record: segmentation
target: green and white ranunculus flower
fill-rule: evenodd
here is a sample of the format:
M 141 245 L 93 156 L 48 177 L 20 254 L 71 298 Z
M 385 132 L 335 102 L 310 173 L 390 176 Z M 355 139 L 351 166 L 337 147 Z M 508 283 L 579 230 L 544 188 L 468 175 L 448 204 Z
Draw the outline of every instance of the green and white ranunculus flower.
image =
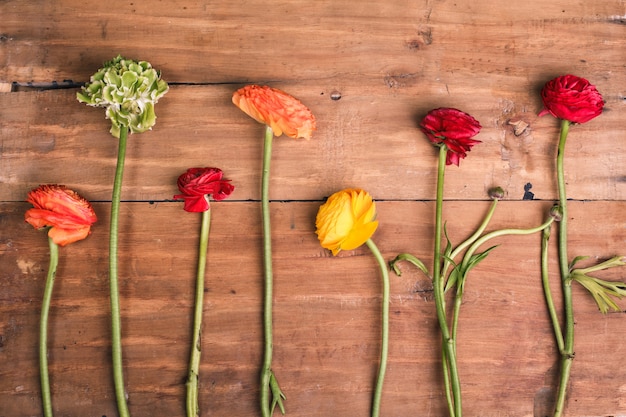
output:
M 119 139 L 121 125 L 128 126 L 131 133 L 138 133 L 150 130 L 156 121 L 154 105 L 169 89 L 168 84 L 160 78 L 160 74 L 146 61 L 135 61 L 119 56 L 108 62 L 92 76 L 89 83 L 85 85 L 77 95 L 78 100 L 90 106 L 106 108 L 106 117 L 112 121 L 111 134 Z

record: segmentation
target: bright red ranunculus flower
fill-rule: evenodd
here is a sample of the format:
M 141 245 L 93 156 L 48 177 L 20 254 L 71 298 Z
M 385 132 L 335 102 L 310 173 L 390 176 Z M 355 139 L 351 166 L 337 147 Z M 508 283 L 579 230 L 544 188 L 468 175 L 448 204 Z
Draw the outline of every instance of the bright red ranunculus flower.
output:
M 90 234 L 91 225 L 97 221 L 96 214 L 89 202 L 78 194 L 62 185 L 51 184 L 42 185 L 28 193 L 27 202 L 33 204 L 34 208 L 28 210 L 25 214 L 25 221 L 37 229 L 49 226 L 48 236 L 52 239 L 55 244 L 62 246 L 84 239 Z
M 190 212 L 203 212 L 209 210 L 210 206 L 207 198 L 211 194 L 216 202 L 227 198 L 231 194 L 235 187 L 230 184 L 230 180 L 222 179 L 223 173 L 219 168 L 205 168 L 190 168 L 183 174 L 179 176 L 177 183 L 179 189 L 182 194 L 174 195 L 173 199 L 184 199 L 184 210 Z
M 575 123 L 584 123 L 600 115 L 602 111 L 604 104 L 603 98 L 596 88 L 586 79 L 572 75 L 563 75 L 547 82 L 541 92 L 544 108 L 538 115 L 552 114 L 555 117 Z
M 420 124 L 422 130 L 433 144 L 438 146 L 445 145 L 448 149 L 446 165 L 454 164 L 458 166 L 461 159 L 466 158 L 466 153 L 470 151 L 472 146 L 481 142 L 481 141 L 470 139 L 480 132 L 481 126 L 478 121 L 468 114 L 459 110 L 452 108 L 440 108 L 429 111 Z
M 277 137 L 283 134 L 293 138 L 301 138 L 310 139 L 316 127 L 316 119 L 309 109 L 298 100 L 290 95 L 280 90 L 266 86 L 249 85 L 241 88 L 234 93 L 232 99 L 233 103 L 252 118 L 259 122 L 268 125 Z

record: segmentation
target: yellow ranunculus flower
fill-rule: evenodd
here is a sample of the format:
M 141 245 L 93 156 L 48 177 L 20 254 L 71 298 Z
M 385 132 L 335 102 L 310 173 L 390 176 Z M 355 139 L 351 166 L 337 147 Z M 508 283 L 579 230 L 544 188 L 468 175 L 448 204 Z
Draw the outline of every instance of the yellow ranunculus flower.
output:
M 331 250 L 334 256 L 342 250 L 353 250 L 365 243 L 374 233 L 378 225 L 376 218 L 376 209 L 375 204 L 370 194 L 360 189 L 346 189 L 335 193 L 320 207 L 316 219 L 316 231 L 322 247 Z

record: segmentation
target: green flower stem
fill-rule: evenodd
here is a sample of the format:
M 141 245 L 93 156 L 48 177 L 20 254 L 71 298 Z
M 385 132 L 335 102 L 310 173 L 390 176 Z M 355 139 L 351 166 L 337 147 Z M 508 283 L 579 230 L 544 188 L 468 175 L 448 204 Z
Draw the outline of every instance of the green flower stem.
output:
M 485 217 L 480 225 L 476 231 L 467 239 L 456 247 L 451 253 L 449 259 L 444 259 L 444 263 L 441 276 L 445 277 L 452 260 L 461 253 L 461 251 L 471 244 L 476 241 L 484 231 L 492 218 L 496 208 L 498 201 L 496 197 L 492 202 L 488 211 Z
M 502 229 L 494 231 L 484 235 L 473 243 L 464 256 L 461 266 L 462 269 L 466 267 L 474 253 L 477 249 L 491 239 L 498 237 L 509 235 L 527 235 L 539 232 L 550 226 L 554 222 L 554 218 L 551 215 L 544 223 L 533 228 L 523 229 Z
M 366 243 L 380 265 L 382 276 L 382 284 L 383 289 L 382 294 L 382 338 L 380 359 L 378 375 L 375 389 L 373 397 L 371 417 L 378 417 L 380 413 L 380 404 L 382 396 L 382 390 L 386 371 L 388 352 L 389 326 L 389 296 L 390 290 L 389 277 L 387 265 L 378 248 L 372 240 L 368 239 Z
M 565 316 L 565 320 L 564 347 L 561 356 L 561 372 L 554 417 L 560 417 L 563 411 L 572 363 L 574 358 L 574 320 L 570 274 L 568 261 L 567 246 L 567 223 L 568 219 L 567 206 L 567 198 L 564 175 L 564 160 L 565 146 L 570 124 L 568 120 L 561 120 L 560 136 L 558 148 L 556 167 L 557 167 L 557 180 L 560 210 L 562 210 L 562 218 L 559 223 L 558 248 L 558 255 Z
M 450 387 L 451 382 L 450 379 L 450 374 L 448 366 L 448 360 L 445 349 L 442 349 L 442 365 L 443 371 L 444 387 L 446 387 L 445 392 L 448 410 L 450 416 L 454 416 L 455 412 L 453 398 L 452 393 Z
M 199 254 L 197 271 L 193 327 L 192 334 L 192 346 L 189 364 L 188 377 L 186 385 L 187 389 L 186 404 L 187 417 L 196 417 L 200 415 L 198 400 L 199 370 L 201 355 L 201 332 L 203 312 L 204 284 L 204 280 L 206 269 L 206 259 L 211 219 L 211 213 L 210 208 L 202 213 L 202 217 L 199 246 Z
M 109 269 L 110 291 L 112 342 L 112 362 L 115 393 L 117 402 L 118 412 L 120 417 L 128 417 L 129 413 L 126 401 L 123 376 L 122 359 L 121 326 L 118 281 L 118 223 L 124 165 L 128 132 L 128 127 L 122 124 L 120 132 L 118 155 L 111 204 L 111 210 L 109 252 Z
M 272 145 L 274 134 L 270 127 L 266 125 L 264 141 L 261 193 L 263 241 L 263 260 L 265 281 L 263 310 L 264 338 L 264 353 L 261 374 L 260 397 L 261 412 L 263 417 L 271 417 L 274 407 L 277 403 L 284 415 L 284 408 L 282 402 L 284 396 L 280 389 L 271 369 L 273 349 L 272 307 L 273 301 L 273 282 L 272 259 L 271 230 L 269 204 L 269 186 Z M 270 407 L 270 389 L 272 394 L 272 404 Z
M 551 215 L 544 223 L 536 227 L 525 229 L 501 229 L 486 234 L 472 244 L 465 254 L 461 264 L 460 270 L 463 271 L 459 279 L 453 314 L 453 340 L 456 340 L 456 336 L 458 325 L 459 314 L 462 301 L 464 286 L 468 265 L 473 255 L 477 249 L 491 239 L 498 237 L 509 235 L 527 235 L 539 232 L 551 226 L 554 221 L 554 219 Z
M 462 412 L 460 382 L 458 372 L 454 342 L 451 338 L 446 316 L 445 308 L 444 289 L 444 283 L 441 276 L 441 257 L 442 214 L 444 181 L 447 151 L 447 146 L 441 145 L 439 154 L 436 199 L 436 207 L 433 266 L 433 282 L 434 296 L 438 322 L 440 326 L 442 337 L 442 362 L 444 373 L 449 373 L 449 379 L 445 378 L 448 403 L 451 413 L 451 417 L 461 417 Z M 450 398 L 448 393 L 451 389 L 454 404 L 450 404 Z
M 58 245 L 49 237 L 50 260 L 48 272 L 45 286 L 40 319 L 39 340 L 39 359 L 41 387 L 42 402 L 44 417 L 53 417 L 50 388 L 49 379 L 47 353 L 47 344 L 48 322 L 49 312 L 54 284 L 58 262 Z
M 542 235 L 541 256 L 541 270 L 542 284 L 547 305 L 551 321 L 554 331 L 559 351 L 562 354 L 564 350 L 564 344 L 562 331 L 551 293 L 549 282 L 548 265 L 548 244 L 551 232 L 551 227 L 546 227 L 543 231 Z

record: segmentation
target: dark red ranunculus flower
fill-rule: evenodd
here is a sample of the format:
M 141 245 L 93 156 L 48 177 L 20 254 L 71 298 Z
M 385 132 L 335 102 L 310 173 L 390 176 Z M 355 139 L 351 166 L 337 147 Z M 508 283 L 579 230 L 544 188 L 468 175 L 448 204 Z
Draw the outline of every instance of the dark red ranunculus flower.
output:
M 584 123 L 600 115 L 602 111 L 604 104 L 603 98 L 594 85 L 590 84 L 586 79 L 572 75 L 563 75 L 547 82 L 541 92 L 544 108 L 538 115 L 552 114 L 555 117 L 577 123 Z
M 203 212 L 209 210 L 210 206 L 207 198 L 211 195 L 216 202 L 227 198 L 234 191 L 234 186 L 230 184 L 230 180 L 223 179 L 223 173 L 219 168 L 190 168 L 178 178 L 177 184 L 179 189 L 182 194 L 174 195 L 173 199 L 184 199 L 184 210 L 190 212 Z
M 452 108 L 439 108 L 430 111 L 424 118 L 420 124 L 421 129 L 432 143 L 439 146 L 445 145 L 448 150 L 446 164 L 449 165 L 454 164 L 458 166 L 461 159 L 465 158 L 472 146 L 481 142 L 481 141 L 470 139 L 480 132 L 481 126 L 478 121 L 468 114 L 459 110 Z

